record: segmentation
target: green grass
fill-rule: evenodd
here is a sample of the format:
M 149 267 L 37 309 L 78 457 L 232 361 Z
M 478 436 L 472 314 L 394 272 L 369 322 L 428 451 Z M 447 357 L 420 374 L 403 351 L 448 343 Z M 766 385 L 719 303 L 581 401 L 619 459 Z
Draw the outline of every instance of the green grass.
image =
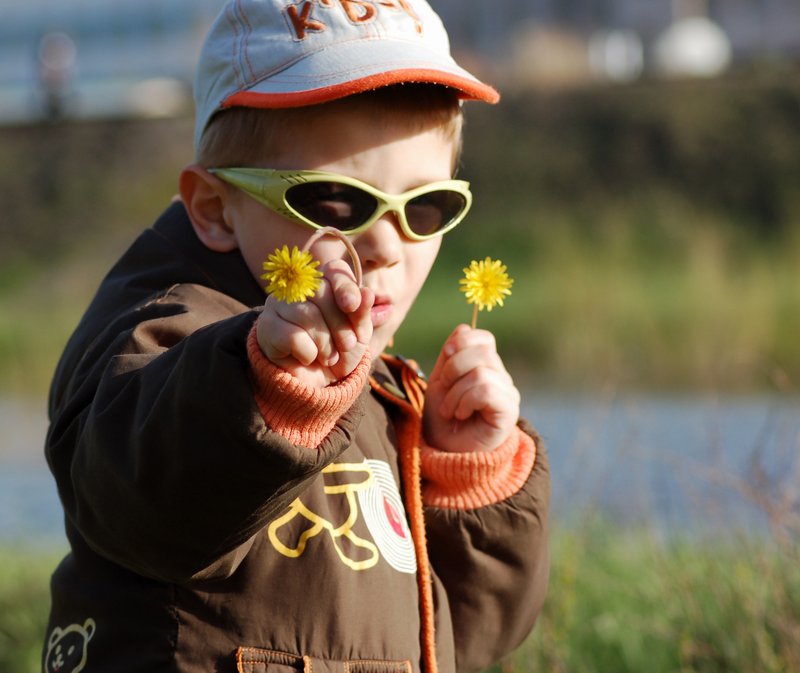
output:
M 41 652 L 50 604 L 49 587 L 49 577 L 62 555 L 52 552 L 46 552 L 7 547 L 0 547 L 0 671 L 11 673 L 35 673 L 41 670 Z
M 47 390 L 59 357 L 69 337 L 87 306 L 105 270 L 104 266 L 114 260 L 110 256 L 121 250 L 120 246 L 109 239 L 101 249 L 94 246 L 83 254 L 59 260 L 50 267 L 26 274 L 24 278 L 15 280 L 10 289 L 0 290 L 0 391 L 21 395 L 41 397 Z
M 544 671 L 587 673 L 669 673 L 719 673 L 733 671 L 755 671 L 770 673 L 800 670 L 800 581 L 796 551 L 781 550 L 773 543 L 747 538 L 715 543 L 660 543 L 644 532 L 626 533 L 608 526 L 595 525 L 581 531 L 561 532 L 555 536 L 552 558 L 551 586 L 545 609 L 531 638 L 501 666 L 504 673 Z
M 645 531 L 626 531 L 607 524 L 593 523 L 567 530 L 557 529 L 553 536 L 550 588 L 545 608 L 531 637 L 497 668 L 497 673 L 553 671 L 563 673 L 717 673 L 741 671 L 772 673 L 800 670 L 800 576 L 796 544 L 780 547 L 774 540 L 743 537 L 714 542 L 661 542 Z M 49 604 L 48 579 L 58 560 L 56 554 L 0 548 L 0 672 L 29 673 L 37 672 Z

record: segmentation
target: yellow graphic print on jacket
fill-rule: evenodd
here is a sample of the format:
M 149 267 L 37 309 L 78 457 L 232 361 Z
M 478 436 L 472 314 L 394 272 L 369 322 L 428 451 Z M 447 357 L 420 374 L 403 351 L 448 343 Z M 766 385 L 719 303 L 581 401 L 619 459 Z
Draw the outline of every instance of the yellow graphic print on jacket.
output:
M 339 558 L 345 565 L 355 571 L 362 571 L 374 567 L 382 556 L 397 572 L 416 573 L 416 561 L 413 545 L 402 502 L 394 477 L 386 462 L 367 459 L 360 463 L 334 463 L 323 469 L 322 474 L 325 481 L 323 492 L 327 498 L 344 498 L 341 502 L 331 504 L 330 509 L 347 512 L 343 523 L 333 522 L 311 509 L 299 497 L 291 503 L 286 513 L 273 521 L 268 529 L 269 540 L 276 551 L 289 558 L 298 558 L 313 547 L 312 541 L 323 533 L 330 539 Z M 299 517 L 311 525 L 299 534 L 294 542 L 287 541 L 288 525 Z M 373 540 L 357 535 L 354 528 L 361 515 Z

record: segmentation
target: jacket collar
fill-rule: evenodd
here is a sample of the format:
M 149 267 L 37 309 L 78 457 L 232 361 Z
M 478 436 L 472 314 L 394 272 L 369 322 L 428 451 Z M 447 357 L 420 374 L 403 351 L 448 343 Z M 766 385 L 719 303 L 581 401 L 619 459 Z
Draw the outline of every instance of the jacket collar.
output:
M 167 209 L 153 226 L 153 231 L 178 254 L 178 263 L 189 277 L 188 282 L 196 282 L 213 288 L 249 306 L 258 306 L 263 304 L 266 295 L 252 275 L 238 249 L 225 254 L 211 251 L 202 244 L 195 234 L 185 208 L 181 202 L 175 202 Z

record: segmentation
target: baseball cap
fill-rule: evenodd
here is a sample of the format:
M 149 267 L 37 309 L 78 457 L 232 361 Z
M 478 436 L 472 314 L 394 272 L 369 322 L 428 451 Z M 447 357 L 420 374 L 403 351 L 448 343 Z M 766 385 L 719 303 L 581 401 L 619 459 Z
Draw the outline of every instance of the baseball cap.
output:
M 213 115 L 220 110 L 237 106 L 264 108 L 296 107 L 321 103 L 388 85 L 406 83 L 428 83 L 446 86 L 455 90 L 461 98 L 496 103 L 499 99 L 498 92 L 459 66 L 451 56 L 448 37 L 441 20 L 425 0 L 229 0 L 211 27 L 201 52 L 194 87 L 196 107 L 195 145 Z

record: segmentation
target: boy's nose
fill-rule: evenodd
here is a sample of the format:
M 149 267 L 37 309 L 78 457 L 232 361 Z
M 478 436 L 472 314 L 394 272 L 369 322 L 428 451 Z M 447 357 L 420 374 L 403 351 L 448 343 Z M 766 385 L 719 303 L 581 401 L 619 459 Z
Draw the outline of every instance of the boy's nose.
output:
M 396 214 L 388 212 L 353 241 L 362 263 L 365 269 L 379 268 L 393 265 L 400 261 L 403 240 L 403 236 Z

